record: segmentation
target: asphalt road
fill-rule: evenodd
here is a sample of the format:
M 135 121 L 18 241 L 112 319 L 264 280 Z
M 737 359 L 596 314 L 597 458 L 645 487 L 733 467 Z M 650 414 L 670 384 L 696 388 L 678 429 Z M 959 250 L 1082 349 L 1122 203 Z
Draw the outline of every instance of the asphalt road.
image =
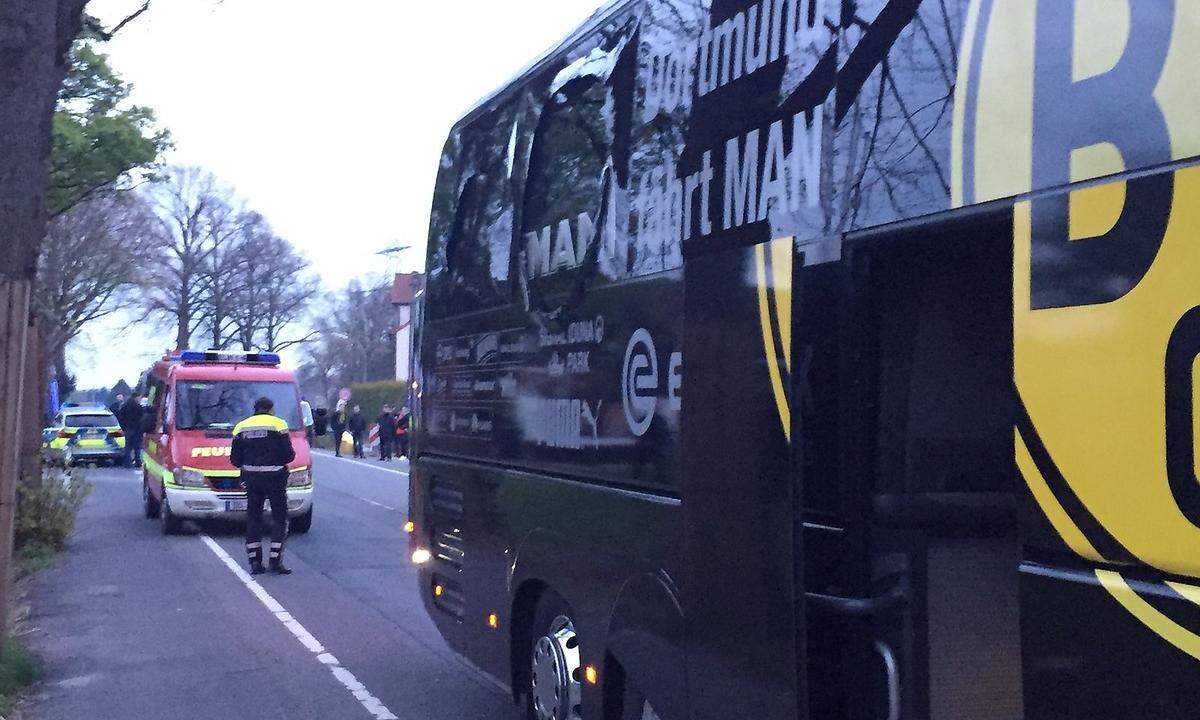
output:
M 44 676 L 26 713 L 33 720 L 88 717 L 94 720 L 181 717 L 191 720 L 376 718 L 516 720 L 521 717 L 504 690 L 449 650 L 424 612 L 405 550 L 407 463 L 347 460 L 320 455 L 314 462 L 317 484 L 312 532 L 291 538 L 285 555 L 294 575 L 248 577 L 239 527 L 201 528 L 189 524 L 183 536 L 163 537 L 157 522 L 142 518 L 139 475 L 124 469 L 92 470 L 88 476 L 95 489 L 81 514 L 74 538 L 56 566 L 40 575 L 30 596 L 29 644 L 44 659 Z

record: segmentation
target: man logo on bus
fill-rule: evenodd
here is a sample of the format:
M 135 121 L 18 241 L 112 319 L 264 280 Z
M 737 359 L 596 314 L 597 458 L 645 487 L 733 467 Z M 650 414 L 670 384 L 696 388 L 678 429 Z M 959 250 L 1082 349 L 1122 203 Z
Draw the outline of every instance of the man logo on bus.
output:
M 1068 548 L 1094 563 L 1144 565 L 1175 575 L 1200 578 L 1200 485 L 1196 452 L 1196 379 L 1200 374 L 1200 261 L 1200 167 L 1170 164 L 1200 156 L 1200 95 L 1194 91 L 1194 68 L 1200 65 L 1200 3 L 1159 0 L 1001 2 L 997 0 L 971 0 L 956 85 L 952 162 L 952 201 L 958 207 L 1021 196 L 1013 210 L 1014 374 L 1019 400 L 1015 438 L 1016 464 L 1033 497 Z M 1200 660 L 1200 635 L 1151 607 L 1119 573 L 1097 569 L 1097 579 L 1125 609 L 1170 642 Z M 1172 589 L 1200 603 L 1200 589 L 1172 582 Z
M 645 435 L 651 425 L 657 406 L 660 381 L 657 354 L 653 339 L 648 330 L 642 328 L 633 333 L 628 343 L 624 358 L 622 377 L 622 393 L 624 412 L 630 430 L 637 438 Z

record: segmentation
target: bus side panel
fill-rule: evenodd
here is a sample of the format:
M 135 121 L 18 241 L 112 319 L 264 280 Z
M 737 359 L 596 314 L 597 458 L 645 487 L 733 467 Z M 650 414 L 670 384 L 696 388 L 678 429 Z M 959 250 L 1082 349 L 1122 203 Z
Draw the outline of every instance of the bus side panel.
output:
M 1133 581 L 1108 571 L 1068 571 L 1027 564 L 1022 575 L 1022 637 L 1026 714 L 1031 720 L 1139 719 L 1178 720 L 1196 717 L 1200 696 L 1197 667 L 1195 633 L 1200 630 L 1200 607 L 1166 584 Z M 1148 621 L 1164 634 L 1160 636 L 1143 622 Z
M 679 510 L 677 501 L 546 476 L 424 456 L 414 470 L 414 521 L 417 525 L 416 545 L 430 547 L 435 558 L 421 570 L 421 591 L 427 610 L 450 644 L 493 676 L 508 682 L 513 670 L 510 642 L 521 652 L 521 619 L 531 613 L 539 591 L 546 588 L 564 599 L 573 611 L 586 663 L 604 666 L 610 621 L 620 627 L 631 655 L 645 648 L 646 639 L 661 636 L 666 629 L 650 624 L 673 614 L 679 628 L 678 601 L 671 595 L 635 592 L 643 577 L 668 578 L 678 563 L 673 553 L 679 546 Z M 649 677 L 637 677 L 638 685 L 656 691 L 677 686 L 669 675 L 679 673 L 681 663 L 662 662 Z M 660 604 L 657 608 L 640 601 L 635 612 L 613 616 L 619 593 L 632 586 L 638 599 Z M 683 706 L 684 697 L 669 697 L 669 706 Z M 494 627 L 489 626 L 490 615 L 498 616 Z M 516 608 L 520 600 L 531 604 Z M 585 702 L 599 702 L 596 695 Z
M 742 717 L 795 719 L 800 706 L 793 546 L 794 518 L 788 447 L 778 407 L 786 399 L 771 388 L 786 387 L 779 353 L 767 356 L 762 321 L 778 312 L 769 298 L 763 307 L 756 284 L 755 258 L 762 245 L 689 258 L 685 276 L 686 317 L 685 350 L 687 379 L 683 412 L 684 469 L 681 489 L 685 518 L 686 579 L 684 608 L 688 622 L 689 679 L 694 717 L 715 720 Z M 774 352 L 778 334 L 768 327 L 765 334 Z

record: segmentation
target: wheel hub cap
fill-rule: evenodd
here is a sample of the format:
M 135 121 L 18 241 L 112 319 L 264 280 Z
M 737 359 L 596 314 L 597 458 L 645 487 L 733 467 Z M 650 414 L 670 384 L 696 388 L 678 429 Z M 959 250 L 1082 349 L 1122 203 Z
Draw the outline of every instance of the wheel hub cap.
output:
M 532 659 L 532 702 L 535 713 L 540 720 L 578 720 L 581 699 L 580 670 L 580 655 L 577 637 L 570 619 L 559 616 L 552 625 L 550 632 L 535 643 Z

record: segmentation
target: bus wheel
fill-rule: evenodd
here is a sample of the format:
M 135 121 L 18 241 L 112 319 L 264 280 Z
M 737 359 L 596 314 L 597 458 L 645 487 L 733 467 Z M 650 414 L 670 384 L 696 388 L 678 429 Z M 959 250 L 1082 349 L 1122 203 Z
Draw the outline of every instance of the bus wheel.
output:
M 154 498 L 149 488 L 150 487 L 144 473 L 143 482 L 143 494 L 144 514 L 146 519 L 154 519 L 159 517 L 160 507 L 158 500 Z
M 527 695 L 527 717 L 531 720 L 578 720 L 581 716 L 582 672 L 579 642 L 567 606 L 556 596 L 548 592 L 539 602 L 534 620 L 530 664 L 530 684 Z
M 159 511 L 159 517 L 161 524 L 163 535 L 175 535 L 179 533 L 182 527 L 182 520 L 171 511 L 168 497 L 164 490 L 163 495 L 161 499 Z
M 661 720 L 658 714 L 620 666 L 610 659 L 605 668 L 605 720 Z

